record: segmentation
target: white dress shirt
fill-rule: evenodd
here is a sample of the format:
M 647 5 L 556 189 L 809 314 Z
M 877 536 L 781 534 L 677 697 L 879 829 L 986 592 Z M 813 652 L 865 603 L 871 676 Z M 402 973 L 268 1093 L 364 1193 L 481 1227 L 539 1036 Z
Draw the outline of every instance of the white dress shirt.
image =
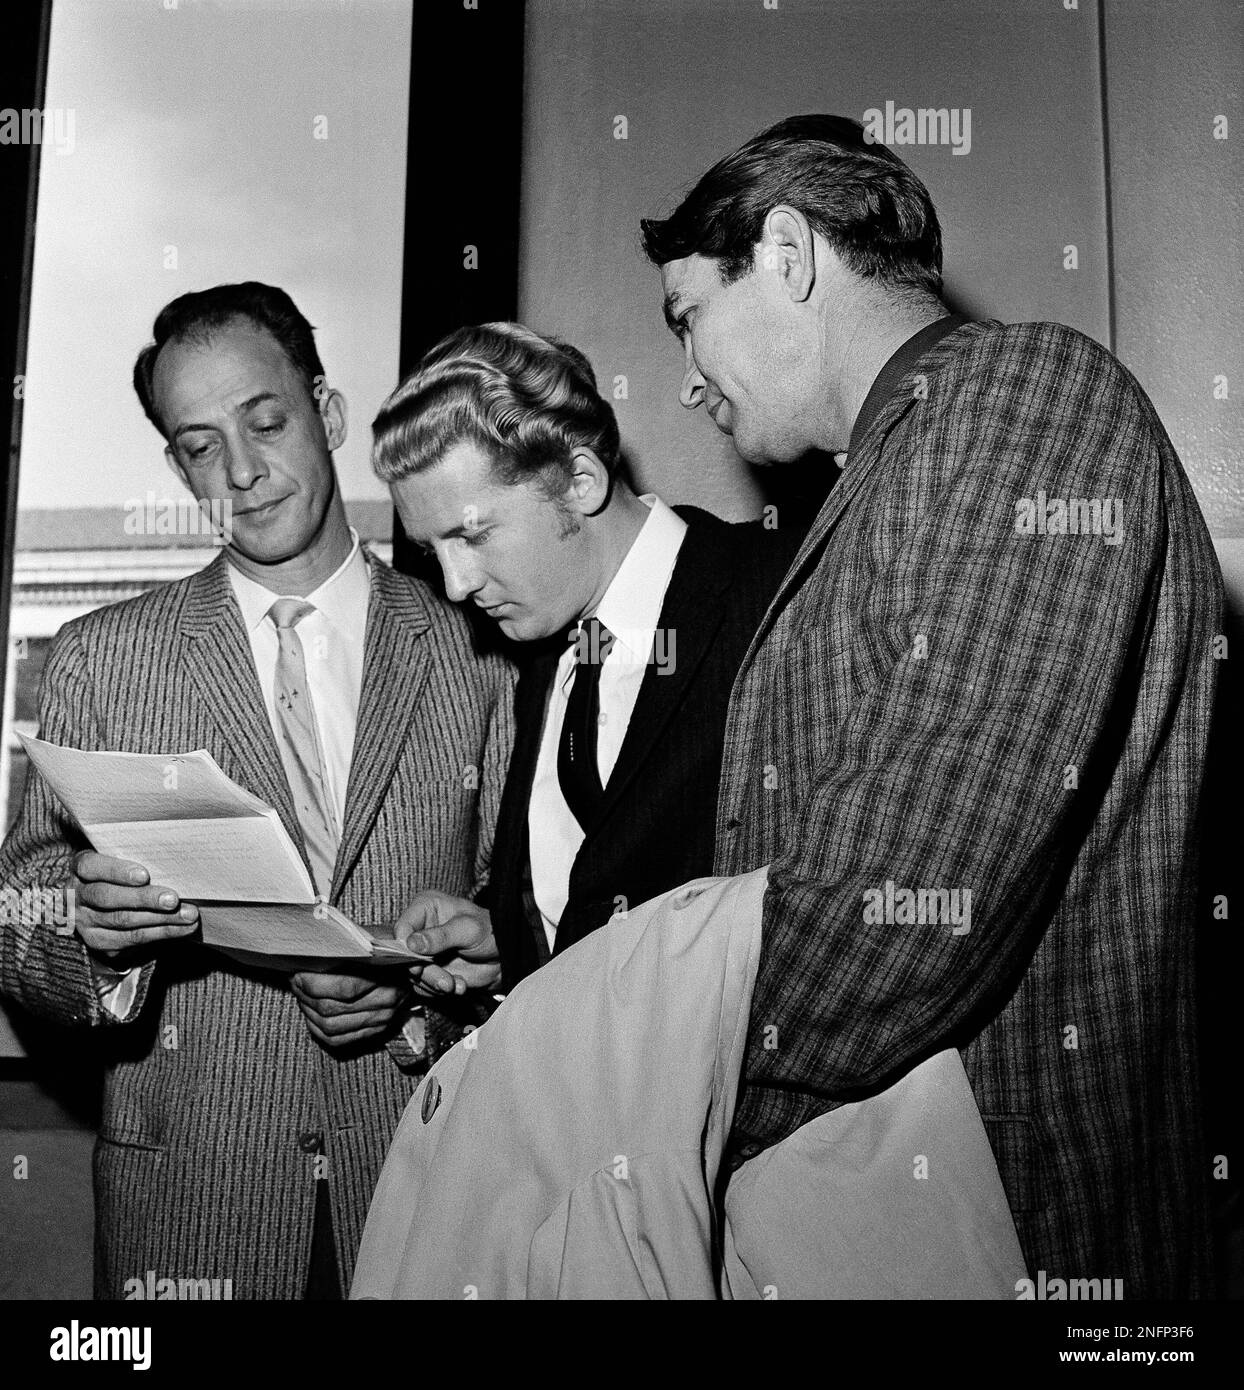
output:
M 597 763 L 602 786 L 606 786 L 615 766 L 649 662 L 666 648 L 653 649 L 666 593 L 687 528 L 686 522 L 652 493 L 639 498 L 651 511 L 594 613 L 615 638 L 600 670 Z M 575 667 L 577 625 L 558 664 L 548 699 L 528 814 L 532 890 L 551 952 L 558 924 L 568 900 L 570 872 L 585 835 L 562 795 L 557 768 L 558 749 Z
M 304 600 L 315 608 L 295 626 L 301 642 L 314 715 L 326 764 L 325 771 L 336 835 L 340 838 L 344 821 L 345 801 L 362 684 L 365 633 L 370 592 L 369 570 L 356 532 L 351 528 L 352 550 L 337 570 Z M 274 690 L 279 641 L 275 625 L 266 616 L 273 603 L 283 595 L 265 587 L 228 564 L 227 573 L 242 616 L 270 724 L 279 747 Z M 140 972 L 139 966 L 120 973 L 92 958 L 102 1003 L 118 1018 L 124 1018 L 132 1007 Z M 411 1031 L 406 1034 L 416 1048 L 422 1046 L 421 1024 L 417 1042 Z
M 302 601 L 315 606 L 293 629 L 301 641 L 316 726 L 325 761 L 325 773 L 335 834 L 340 838 L 344 821 L 345 801 L 362 685 L 365 632 L 370 588 L 368 572 L 357 534 L 352 530 L 352 549 L 340 568 Z M 243 618 L 269 721 L 279 747 L 281 734 L 277 722 L 274 689 L 279 643 L 276 627 L 266 614 L 280 595 L 229 565 L 229 578 Z
M 362 687 L 366 631 L 371 579 L 356 530 L 351 527 L 352 548 L 340 567 L 304 600 L 315 608 L 295 626 L 300 638 L 320 747 L 323 751 L 330 808 L 338 841 L 343 833 L 348 783 Z M 266 617 L 273 603 L 283 595 L 271 591 L 229 565 L 229 577 L 243 617 L 270 724 L 279 747 L 281 735 L 277 722 L 274 689 L 279 640 L 275 624 Z M 426 1033 L 422 1007 L 418 1006 L 401 1031 L 416 1054 L 424 1050 Z

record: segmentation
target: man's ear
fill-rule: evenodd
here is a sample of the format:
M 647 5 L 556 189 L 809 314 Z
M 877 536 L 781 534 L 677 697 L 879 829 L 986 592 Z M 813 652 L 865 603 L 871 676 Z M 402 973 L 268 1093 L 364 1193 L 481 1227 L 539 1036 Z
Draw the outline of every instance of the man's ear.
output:
M 327 446 L 330 451 L 334 451 L 345 442 L 347 431 L 347 411 L 345 398 L 340 392 L 334 389 L 325 390 L 318 402 L 319 412 L 324 423 Z
M 166 463 L 186 488 L 193 494 L 193 489 L 190 484 L 189 478 L 171 445 L 166 445 L 164 452 Z
M 608 469 L 592 449 L 585 446 L 575 449 L 571 462 L 571 477 L 563 498 L 568 506 L 582 515 L 590 515 L 599 510 L 609 493 L 610 481 Z
M 757 253 L 762 268 L 775 271 L 779 274 L 783 290 L 793 302 L 803 302 L 809 297 L 815 284 L 817 268 L 814 234 L 805 216 L 795 208 L 782 204 L 771 209 L 765 218 L 761 243 Z

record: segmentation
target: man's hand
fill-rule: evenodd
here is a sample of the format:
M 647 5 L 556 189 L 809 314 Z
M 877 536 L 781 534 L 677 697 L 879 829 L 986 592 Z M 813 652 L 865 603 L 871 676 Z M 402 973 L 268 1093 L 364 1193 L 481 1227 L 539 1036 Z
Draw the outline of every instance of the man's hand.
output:
M 498 951 L 487 910 L 470 901 L 434 890 L 424 890 L 416 895 L 394 925 L 394 936 L 416 953 L 438 957 L 437 963 L 410 967 L 416 993 L 425 998 L 434 999 L 451 994 L 463 995 L 469 990 L 493 990 L 500 984 L 501 974 Z
M 410 988 L 404 980 L 399 984 L 381 983 L 373 976 L 312 972 L 302 972 L 292 976 L 290 983 L 313 1037 L 328 1049 L 339 1050 L 380 1034 L 387 1029 L 410 999 Z
M 74 928 L 90 951 L 109 960 L 136 946 L 167 939 L 187 936 L 199 929 L 199 911 L 193 904 L 183 903 L 173 889 L 151 884 L 148 871 L 136 862 L 87 851 L 77 854 L 70 885 L 75 895 Z

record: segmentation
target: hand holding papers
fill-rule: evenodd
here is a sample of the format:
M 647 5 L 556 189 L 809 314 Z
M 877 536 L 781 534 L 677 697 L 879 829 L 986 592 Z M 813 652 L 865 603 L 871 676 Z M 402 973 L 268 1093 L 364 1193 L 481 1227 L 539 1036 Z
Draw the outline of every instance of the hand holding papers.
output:
M 204 943 L 243 959 L 276 968 L 324 968 L 330 963 L 361 960 L 407 965 L 423 959 L 392 938 L 384 939 L 360 927 L 316 895 L 309 874 L 277 811 L 229 779 L 206 750 L 169 755 L 79 751 L 19 735 L 29 758 L 99 853 L 135 861 L 148 869 L 151 882 L 168 885 L 199 908 Z

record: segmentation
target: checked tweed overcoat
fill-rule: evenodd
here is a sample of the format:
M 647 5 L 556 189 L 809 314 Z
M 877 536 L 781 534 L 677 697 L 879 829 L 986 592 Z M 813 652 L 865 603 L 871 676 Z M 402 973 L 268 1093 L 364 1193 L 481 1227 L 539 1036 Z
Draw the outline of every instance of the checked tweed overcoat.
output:
M 875 1090 L 941 1047 L 958 1045 L 993 1146 L 1032 1277 L 1123 1279 L 1123 1297 L 1176 1297 L 1204 1292 L 1207 1246 L 1194 1013 L 1196 826 L 1215 684 L 1214 636 L 1220 632 L 1221 583 L 1214 552 L 1186 475 L 1146 395 L 1116 359 L 1083 335 L 1055 324 L 962 323 L 880 381 L 853 435 L 844 469 L 761 625 L 733 689 L 718 810 L 718 874 L 772 865 L 742 1093 L 731 1142 L 735 1164 L 838 1103 Z M 1099 533 L 1076 508 L 1077 534 L 1059 534 L 1052 499 L 1098 501 Z M 938 890 L 971 892 L 969 930 L 935 919 Z M 926 893 L 925 923 L 906 921 L 900 889 Z
M 326 1164 L 342 1288 L 348 1288 L 366 1212 L 389 1140 L 418 1078 L 399 1068 L 400 1047 L 366 1044 L 350 1058 L 329 1054 L 313 1040 L 283 975 L 252 970 L 193 941 L 159 943 L 143 970 L 134 1007 L 122 1024 L 100 1006 L 81 939 L 46 926 L 7 926 L 0 937 L 0 990 L 39 1016 L 86 1029 L 82 1043 L 106 1059 L 102 1122 L 95 1154 L 96 1296 L 121 1297 L 129 1278 L 232 1279 L 233 1298 L 299 1298 L 307 1277 L 317 1169 Z M 332 901 L 358 923 L 390 923 L 421 887 L 470 896 L 485 883 L 497 808 L 512 743 L 512 673 L 502 658 L 475 655 L 465 620 L 418 582 L 368 557 L 371 579 L 361 699 Z M 41 734 L 50 741 L 83 748 L 155 752 L 207 749 L 228 775 L 277 808 L 296 845 L 302 839 L 223 555 L 198 574 L 73 621 L 62 629 L 48 658 L 41 694 Z M 83 840 L 33 769 L 18 818 L 0 853 L 0 885 L 63 884 Z

